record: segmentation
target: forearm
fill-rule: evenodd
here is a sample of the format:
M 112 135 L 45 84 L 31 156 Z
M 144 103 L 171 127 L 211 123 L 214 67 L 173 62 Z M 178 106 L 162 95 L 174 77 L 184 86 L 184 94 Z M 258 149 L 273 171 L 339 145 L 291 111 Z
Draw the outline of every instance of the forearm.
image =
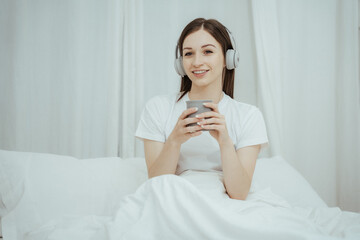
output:
M 221 157 L 224 179 L 224 184 L 227 192 L 230 197 L 234 199 L 245 200 L 248 194 L 251 184 L 251 179 L 243 166 L 241 162 L 238 158 L 233 144 L 231 140 L 225 143 L 220 145 Z
M 181 145 L 175 143 L 168 139 L 165 143 L 163 148 L 159 155 L 155 161 L 151 166 L 148 171 L 148 177 L 150 178 L 166 174 L 175 174 L 178 162 L 180 151 L 180 149 Z

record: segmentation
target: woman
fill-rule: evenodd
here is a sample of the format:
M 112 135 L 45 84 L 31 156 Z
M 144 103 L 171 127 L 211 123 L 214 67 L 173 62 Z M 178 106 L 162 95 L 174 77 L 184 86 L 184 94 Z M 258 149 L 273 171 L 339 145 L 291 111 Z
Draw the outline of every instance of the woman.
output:
M 198 18 L 189 23 L 181 33 L 177 47 L 181 56 L 177 60 L 176 67 L 179 74 L 183 75 L 181 85 L 180 93 L 160 96 L 150 99 L 143 112 L 135 135 L 144 140 L 144 148 L 149 178 L 166 174 L 174 174 L 179 175 L 188 170 L 207 171 L 222 171 L 225 189 L 230 198 L 244 200 L 249 192 L 257 158 L 262 145 L 268 142 L 265 126 L 261 112 L 253 106 L 233 100 L 234 78 L 234 67 L 238 64 L 226 56 L 228 50 L 234 54 L 231 36 L 225 27 L 217 20 Z M 213 101 L 204 105 L 212 109 L 211 112 L 199 114 L 194 118 L 186 117 L 198 110 L 194 108 L 186 109 L 186 101 L 208 99 Z M 192 123 L 198 123 L 194 126 L 187 126 Z

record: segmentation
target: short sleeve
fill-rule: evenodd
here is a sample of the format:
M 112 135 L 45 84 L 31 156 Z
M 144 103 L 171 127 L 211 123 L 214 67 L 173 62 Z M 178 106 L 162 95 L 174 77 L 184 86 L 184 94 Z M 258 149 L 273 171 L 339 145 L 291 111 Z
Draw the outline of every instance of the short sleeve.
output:
M 238 133 L 237 142 L 235 146 L 236 150 L 243 147 L 261 144 L 264 148 L 268 143 L 268 139 L 267 134 L 266 127 L 263 116 L 261 112 L 258 108 L 255 107 L 249 111 L 249 112 L 238 126 L 239 126 Z
M 135 136 L 141 139 L 147 139 L 161 142 L 165 142 L 165 133 L 164 129 L 166 118 L 166 102 L 160 97 L 154 97 L 148 101 L 144 108 L 140 117 L 140 120 L 136 131 Z

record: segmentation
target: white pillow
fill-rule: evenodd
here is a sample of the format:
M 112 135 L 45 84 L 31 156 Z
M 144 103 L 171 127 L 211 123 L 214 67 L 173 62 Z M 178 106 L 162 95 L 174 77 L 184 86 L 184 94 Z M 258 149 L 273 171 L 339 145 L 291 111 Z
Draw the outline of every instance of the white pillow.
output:
M 276 156 L 271 158 L 261 158 L 257 160 L 257 162 L 253 178 L 253 184 L 261 188 L 269 188 L 276 194 L 282 197 L 289 202 L 292 206 L 303 207 L 309 207 L 313 208 L 320 207 L 327 207 L 326 203 L 322 200 L 309 183 L 301 174 L 280 156 Z
M 22 239 L 23 234 L 40 226 L 52 219 L 60 217 L 64 214 L 75 215 L 111 215 L 116 208 L 116 205 L 121 197 L 135 191 L 139 185 L 147 179 L 146 165 L 144 158 L 131 158 L 127 159 L 115 158 L 100 158 L 80 160 L 72 157 L 49 154 L 16 152 L 0 150 L 0 217 L 2 217 L 3 235 L 9 239 Z

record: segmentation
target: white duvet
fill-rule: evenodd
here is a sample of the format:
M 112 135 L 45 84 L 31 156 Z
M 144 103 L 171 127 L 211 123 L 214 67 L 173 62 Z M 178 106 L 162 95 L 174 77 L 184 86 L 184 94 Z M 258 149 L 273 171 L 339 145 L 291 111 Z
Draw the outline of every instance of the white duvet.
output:
M 288 240 L 305 239 L 360 239 L 360 214 L 342 211 L 338 208 L 319 207 L 315 208 L 293 207 L 280 197 L 272 193 L 270 189 L 257 189 L 254 184 L 246 201 L 230 199 L 225 193 L 220 173 L 188 171 L 180 176 L 170 175 L 159 176 L 148 180 L 139 187 L 135 193 L 125 196 L 118 202 L 116 210 L 112 216 L 99 216 L 95 215 L 81 216 L 64 216 L 58 219 L 54 219 L 26 235 L 25 240 L 42 240 L 46 239 L 57 240 L 90 240 L 141 239 L 241 239 L 284 239 Z

